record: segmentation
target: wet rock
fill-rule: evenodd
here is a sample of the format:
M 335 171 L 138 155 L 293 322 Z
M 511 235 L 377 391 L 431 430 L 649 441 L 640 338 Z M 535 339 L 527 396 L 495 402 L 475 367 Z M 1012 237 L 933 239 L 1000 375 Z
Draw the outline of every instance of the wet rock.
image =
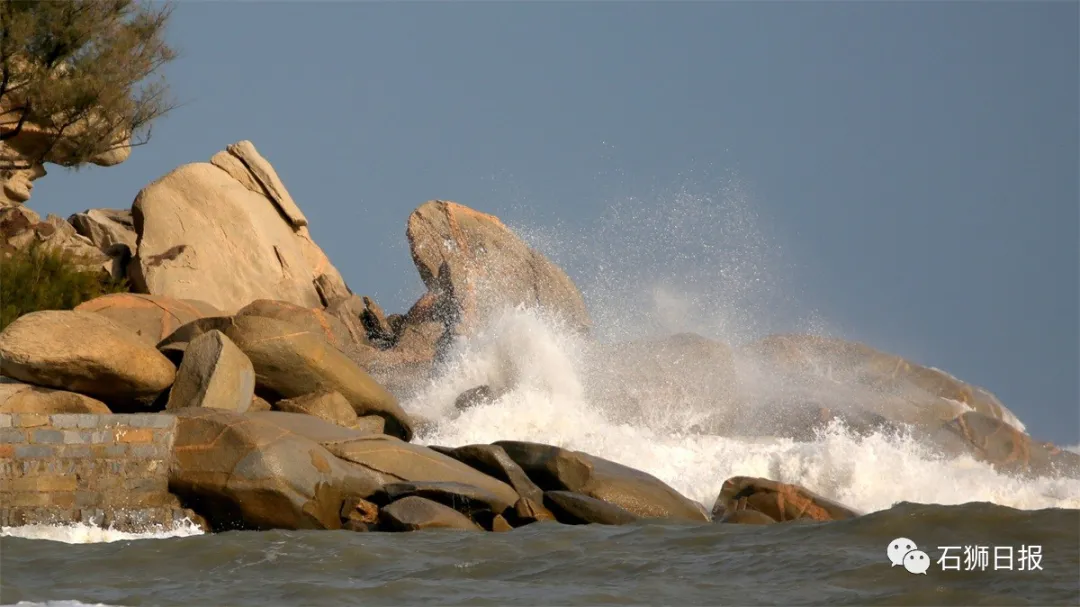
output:
M 559 522 L 570 524 L 589 524 L 618 525 L 627 524 L 637 521 L 640 517 L 614 504 L 577 493 L 566 491 L 548 491 L 544 493 L 544 503 L 555 515 Z
M 82 394 L 30 385 L 0 376 L 0 413 L 33 413 L 49 415 L 54 414 L 106 414 L 111 413 L 106 404 Z
M 386 433 L 408 440 L 412 439 L 413 431 L 410 418 L 401 408 L 395 397 L 347 357 L 319 336 L 303 331 L 298 331 L 290 324 L 274 319 L 251 316 L 237 316 L 225 332 L 252 361 L 257 376 L 257 389 L 277 399 L 295 397 L 321 391 L 336 391 L 344 396 L 358 415 L 378 415 L 386 420 Z
M 181 497 L 187 505 L 207 518 L 216 530 L 237 529 L 341 529 L 341 509 L 345 499 L 374 493 L 384 482 L 385 478 L 362 467 L 340 460 L 319 444 L 324 441 L 347 440 L 360 434 L 310 416 L 278 412 L 243 414 L 208 408 L 188 408 L 177 411 L 178 426 L 169 473 L 169 490 Z
M 779 522 L 807 519 L 815 521 L 830 521 L 847 519 L 859 516 L 855 511 L 840 504 L 816 494 L 802 487 L 761 478 L 745 477 L 732 477 L 725 482 L 717 498 L 712 511 L 714 520 L 719 520 L 736 511 L 751 510 L 761 513 Z
M 652 475 L 585 453 L 537 443 L 510 441 L 501 441 L 493 443 L 503 448 L 508 456 L 523 469 L 532 481 L 545 491 L 570 491 L 613 504 L 643 518 L 668 518 L 695 521 L 708 521 L 694 501 L 685 497 Z
M 361 465 L 385 478 L 383 485 L 395 482 L 428 483 L 433 482 L 448 482 L 469 485 L 494 496 L 498 501 L 493 504 L 497 512 L 501 512 L 515 504 L 519 497 L 509 485 L 488 476 L 458 461 L 425 447 L 408 443 L 386 435 L 366 435 L 350 440 L 323 443 L 330 452 L 342 459 Z
M 280 400 L 275 405 L 276 410 L 312 415 L 334 424 L 349 428 L 356 428 L 358 421 L 358 417 L 349 402 L 339 393 L 335 391 L 320 391 L 293 398 Z
M 94 313 L 70 311 L 39 311 L 20 316 L 0 334 L 0 373 L 23 382 L 86 394 L 114 406 L 136 405 L 150 401 L 174 382 L 176 369 L 170 361 L 132 332 L 103 316 Z
M 343 503 L 341 514 L 343 529 L 361 532 L 373 531 L 377 529 L 379 517 L 379 509 L 377 505 L 361 498 L 349 498 Z
M 509 457 L 502 447 L 495 445 L 467 445 L 459 448 L 431 447 L 437 451 L 453 458 L 487 475 L 509 484 L 521 497 L 530 499 L 537 504 L 543 503 L 543 491 L 532 481 L 521 467 Z
M 387 484 L 369 498 L 373 503 L 385 505 L 410 496 L 418 496 L 444 505 L 470 516 L 477 512 L 484 510 L 500 513 L 506 509 L 504 500 L 487 491 L 471 485 L 455 482 L 423 481 L 419 482 L 399 482 Z
M 229 338 L 219 331 L 214 330 L 195 338 L 188 346 L 177 374 L 176 380 L 169 393 L 166 410 L 173 411 L 187 407 L 207 407 L 230 410 L 242 413 L 251 407 L 255 386 L 255 373 L 251 362 Z
M 971 410 L 944 424 L 946 430 L 963 440 L 969 452 L 981 461 L 987 462 L 1004 473 L 1051 476 L 1061 474 L 1075 478 L 1080 477 L 1080 455 L 1060 449 L 1050 443 L 1040 443 L 1003 421 Z
M 150 345 L 155 345 L 184 325 L 203 317 L 205 308 L 201 309 L 191 303 L 164 297 L 132 293 L 117 293 L 103 296 L 85 302 L 76 307 L 75 311 L 92 312 L 102 315 L 127 328 L 141 337 Z
M 500 392 L 493 389 L 487 385 L 482 385 L 465 391 L 459 395 L 455 401 L 454 405 L 457 412 L 461 412 L 474 407 L 492 404 L 501 396 Z
M 561 269 L 525 243 L 495 217 L 452 202 L 431 201 L 417 208 L 408 219 L 407 235 L 413 260 L 425 284 L 434 297 L 437 315 L 454 335 L 470 334 L 493 311 L 508 306 L 522 305 L 542 309 L 560 318 L 572 329 L 587 331 L 591 324 L 583 299 L 574 284 Z
M 553 513 L 542 505 L 542 502 L 536 502 L 528 498 L 521 498 L 514 506 L 513 510 L 507 513 L 508 520 L 512 526 L 518 527 L 537 522 L 555 521 L 556 517 Z
M 726 512 L 721 518 L 717 520 L 718 523 L 733 524 L 749 524 L 753 525 L 770 524 L 775 524 L 777 521 L 764 513 L 753 510 L 736 510 L 734 511 Z
M 395 531 L 415 531 L 427 529 L 445 529 L 475 531 L 482 531 L 481 527 L 464 515 L 453 509 L 438 503 L 419 497 L 412 496 L 404 498 L 385 507 L 380 510 L 380 521 L 385 528 Z

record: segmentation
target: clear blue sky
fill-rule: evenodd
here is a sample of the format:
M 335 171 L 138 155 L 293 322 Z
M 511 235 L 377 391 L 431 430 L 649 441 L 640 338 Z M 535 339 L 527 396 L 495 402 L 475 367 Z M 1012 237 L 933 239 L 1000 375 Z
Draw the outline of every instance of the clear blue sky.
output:
M 642 289 L 665 272 L 693 274 L 708 303 L 731 289 L 709 288 L 710 271 L 726 263 L 715 251 L 730 239 L 757 270 L 787 302 L 778 316 L 816 314 L 841 334 L 952 372 L 997 393 L 1040 438 L 1073 444 L 1080 439 L 1078 269 L 1078 4 L 1025 2 L 573 3 L 180 2 L 170 32 L 182 55 L 165 72 L 183 106 L 156 126 L 154 140 L 118 167 L 67 172 L 55 166 L 37 185 L 31 207 L 63 215 L 92 207 L 128 207 L 141 187 L 183 163 L 205 160 L 231 142 L 250 138 L 275 167 L 311 221 L 313 234 L 356 292 L 373 295 L 390 311 L 402 311 L 423 291 L 403 239 L 407 214 L 426 199 L 451 199 L 500 216 L 529 233 L 555 233 L 543 241 L 597 302 L 604 273 L 590 257 L 621 265 L 619 285 Z M 747 206 L 735 213 L 720 207 L 735 178 Z M 621 204 L 638 214 L 604 220 Z M 649 233 L 655 221 L 665 222 L 666 234 Z

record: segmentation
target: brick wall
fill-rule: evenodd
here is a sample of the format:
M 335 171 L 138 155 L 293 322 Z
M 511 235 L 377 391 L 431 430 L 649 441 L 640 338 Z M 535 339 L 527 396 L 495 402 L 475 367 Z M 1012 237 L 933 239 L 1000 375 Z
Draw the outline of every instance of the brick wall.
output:
M 168 493 L 168 471 L 177 418 L 166 414 L 107 415 L 68 414 L 47 415 L 25 414 L 0 414 L 0 526 L 81 522 L 134 531 L 148 530 L 156 525 L 169 526 L 185 517 L 175 497 Z

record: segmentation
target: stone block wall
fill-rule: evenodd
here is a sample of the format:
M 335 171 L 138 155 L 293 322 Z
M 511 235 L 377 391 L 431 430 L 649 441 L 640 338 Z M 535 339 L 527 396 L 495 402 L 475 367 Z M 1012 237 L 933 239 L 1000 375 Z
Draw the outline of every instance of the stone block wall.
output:
M 168 490 L 168 471 L 175 434 L 176 417 L 164 414 L 107 415 L 71 414 L 24 414 L 0 414 L 0 527 L 33 524 L 63 524 L 80 522 L 127 530 L 142 531 L 157 525 L 170 526 L 187 516 Z

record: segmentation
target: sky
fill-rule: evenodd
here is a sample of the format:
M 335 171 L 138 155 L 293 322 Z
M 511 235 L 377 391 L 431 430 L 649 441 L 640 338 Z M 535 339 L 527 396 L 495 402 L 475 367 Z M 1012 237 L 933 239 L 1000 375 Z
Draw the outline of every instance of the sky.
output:
M 390 312 L 403 312 L 424 290 L 408 254 L 404 225 L 411 211 L 427 200 L 447 198 L 499 216 L 566 268 L 604 326 L 630 326 L 650 315 L 666 328 L 693 329 L 732 341 L 762 331 L 817 327 L 941 369 L 994 392 L 1025 421 L 1035 438 L 1069 444 L 1080 442 L 1080 301 L 1080 166 L 1078 6 L 1077 2 L 465 2 L 179 2 L 168 36 L 181 55 L 163 71 L 181 106 L 156 124 L 151 141 L 119 166 L 68 171 L 55 166 L 36 184 L 31 208 L 64 216 L 93 207 L 128 208 L 140 189 L 181 164 L 206 160 L 232 142 L 250 139 L 275 168 L 311 223 L 311 232 L 356 293 L 373 296 Z

